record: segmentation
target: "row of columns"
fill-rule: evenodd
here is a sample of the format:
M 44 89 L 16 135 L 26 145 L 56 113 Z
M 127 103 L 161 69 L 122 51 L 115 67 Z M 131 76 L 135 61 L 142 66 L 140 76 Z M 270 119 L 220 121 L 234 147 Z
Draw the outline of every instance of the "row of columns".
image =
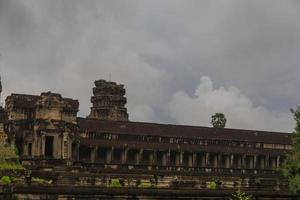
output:
M 92 147 L 90 151 L 90 156 L 89 158 L 91 163 L 99 162 L 103 162 L 108 164 L 112 163 L 131 164 L 139 164 L 160 165 L 164 166 L 168 165 L 175 166 L 202 167 L 227 168 L 243 168 L 252 169 L 256 168 L 261 169 L 272 169 L 279 168 L 281 164 L 282 160 L 280 156 L 247 155 L 214 153 L 204 152 L 170 151 L 172 150 L 162 151 L 146 150 L 142 149 L 116 148 L 113 147 L 107 148 Z

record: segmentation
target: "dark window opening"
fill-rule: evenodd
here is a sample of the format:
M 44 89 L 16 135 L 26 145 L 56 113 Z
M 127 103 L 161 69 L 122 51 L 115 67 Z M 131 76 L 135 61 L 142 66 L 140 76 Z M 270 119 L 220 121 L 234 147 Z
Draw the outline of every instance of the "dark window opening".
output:
M 107 159 L 108 148 L 98 148 L 97 151 L 96 162 L 105 163 L 106 163 Z
M 52 136 L 46 136 L 45 139 L 45 156 L 48 157 L 53 157 L 53 143 L 54 137 Z
M 116 163 L 120 163 L 122 159 L 122 149 L 114 149 L 113 154 L 113 162 Z
M 90 162 L 91 160 L 91 148 L 87 146 L 83 146 L 85 145 L 79 147 L 79 160 L 82 161 Z

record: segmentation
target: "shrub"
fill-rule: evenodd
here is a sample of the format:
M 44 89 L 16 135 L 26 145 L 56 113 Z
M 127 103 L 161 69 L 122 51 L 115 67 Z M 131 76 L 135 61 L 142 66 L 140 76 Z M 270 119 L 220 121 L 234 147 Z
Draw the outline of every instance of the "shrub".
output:
M 34 183 L 41 184 L 50 184 L 53 182 L 51 180 L 47 180 L 36 177 L 33 177 L 31 181 Z
M 121 183 L 120 183 L 119 179 L 112 179 L 110 185 L 110 187 L 116 188 L 120 188 L 121 187 Z
M 233 198 L 230 199 L 233 200 L 252 200 L 252 196 L 247 194 L 248 193 L 242 192 L 239 190 L 234 194 L 232 194 Z
M 152 184 L 147 182 L 143 182 L 139 184 L 138 187 L 141 188 L 150 188 L 155 186 L 150 185 Z
M 9 176 L 3 176 L 1 179 L 1 183 L 5 185 L 9 185 L 11 182 L 11 180 Z
M 217 189 L 217 185 L 216 182 L 211 182 L 207 184 L 207 188 L 213 190 Z

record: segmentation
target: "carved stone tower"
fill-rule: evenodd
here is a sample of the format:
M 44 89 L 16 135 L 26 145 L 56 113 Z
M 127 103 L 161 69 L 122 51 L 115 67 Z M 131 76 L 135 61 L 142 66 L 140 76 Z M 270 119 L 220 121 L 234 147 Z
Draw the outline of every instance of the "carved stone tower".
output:
M 91 97 L 91 101 L 93 105 L 91 108 L 91 112 L 88 118 L 92 118 L 104 120 L 124 121 L 128 121 L 128 114 L 125 105 L 127 103 L 127 99 L 124 96 L 126 92 L 124 88 L 124 85 L 118 85 L 114 82 L 110 82 L 103 80 L 98 80 L 94 82 L 96 87 L 93 88 L 93 96 Z

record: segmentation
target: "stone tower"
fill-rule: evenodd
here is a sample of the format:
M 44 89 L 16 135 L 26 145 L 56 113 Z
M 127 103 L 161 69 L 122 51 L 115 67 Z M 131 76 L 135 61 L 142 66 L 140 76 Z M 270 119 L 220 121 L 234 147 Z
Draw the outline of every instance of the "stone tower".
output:
M 95 87 L 93 89 L 93 96 L 91 97 L 91 101 L 93 105 L 91 108 L 91 112 L 90 113 L 89 118 L 101 119 L 102 120 L 125 121 L 128 121 L 128 114 L 125 105 L 127 103 L 127 99 L 124 96 L 126 92 L 124 88 L 124 85 L 118 85 L 114 82 L 110 82 L 103 80 L 98 80 L 93 83 L 95 83 Z

